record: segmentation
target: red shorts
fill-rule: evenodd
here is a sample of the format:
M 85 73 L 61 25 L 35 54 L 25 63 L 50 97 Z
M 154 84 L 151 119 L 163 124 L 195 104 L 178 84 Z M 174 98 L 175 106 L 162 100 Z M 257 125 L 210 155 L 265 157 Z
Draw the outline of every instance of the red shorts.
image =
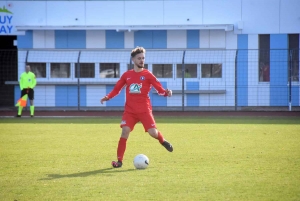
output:
M 129 113 L 125 111 L 123 115 L 122 120 L 120 125 L 121 129 L 123 126 L 128 126 L 133 132 L 134 127 L 136 124 L 136 123 L 140 122 L 142 123 L 146 133 L 150 128 L 156 128 L 156 124 L 152 113 L 150 112 L 141 113 L 137 114 Z

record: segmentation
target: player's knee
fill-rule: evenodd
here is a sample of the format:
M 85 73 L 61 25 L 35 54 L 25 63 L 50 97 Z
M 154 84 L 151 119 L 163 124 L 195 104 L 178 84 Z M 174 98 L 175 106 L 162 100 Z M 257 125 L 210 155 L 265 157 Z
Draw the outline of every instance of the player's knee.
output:
M 128 138 L 131 131 L 131 129 L 129 127 L 125 126 L 123 127 L 122 128 L 122 132 L 121 136 L 122 138 L 126 138 L 127 139 Z
M 148 129 L 148 133 L 153 137 L 156 138 L 157 136 L 157 132 L 158 134 L 157 129 L 153 128 L 149 128 L 151 129 Z

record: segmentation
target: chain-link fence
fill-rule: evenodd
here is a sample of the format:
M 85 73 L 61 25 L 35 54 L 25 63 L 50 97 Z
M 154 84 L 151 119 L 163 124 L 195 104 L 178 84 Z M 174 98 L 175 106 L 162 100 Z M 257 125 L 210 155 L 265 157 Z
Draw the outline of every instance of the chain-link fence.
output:
M 274 49 L 270 50 L 258 50 L 243 49 L 239 50 L 146 50 L 145 67 L 157 77 L 164 87 L 173 90 L 173 98 L 159 97 L 154 89 L 149 94 L 154 110 L 240 110 L 244 108 L 269 108 L 280 107 L 292 109 L 299 106 L 299 50 Z M 126 96 L 123 88 L 118 96 L 102 105 L 99 100 L 113 89 L 114 85 L 125 71 L 133 68 L 130 56 L 130 50 L 21 50 L 17 51 L 1 50 L 0 55 L 1 62 L 0 73 L 1 108 L 12 108 L 20 97 L 20 88 L 18 82 L 21 73 L 25 71 L 25 64 L 29 64 L 37 79 L 34 102 L 37 109 L 61 109 L 59 108 L 82 110 L 90 109 L 103 110 L 122 110 L 125 102 Z

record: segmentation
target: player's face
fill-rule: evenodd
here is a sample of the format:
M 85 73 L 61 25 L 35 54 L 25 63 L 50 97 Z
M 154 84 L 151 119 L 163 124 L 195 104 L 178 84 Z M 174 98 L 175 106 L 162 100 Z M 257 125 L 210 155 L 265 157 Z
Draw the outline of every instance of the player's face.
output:
M 25 69 L 27 73 L 30 71 L 30 66 L 28 64 Z
M 135 55 L 135 58 L 134 56 L 132 60 L 134 64 L 134 65 L 138 67 L 139 68 L 144 68 L 145 55 L 144 53 L 140 53 L 140 54 Z

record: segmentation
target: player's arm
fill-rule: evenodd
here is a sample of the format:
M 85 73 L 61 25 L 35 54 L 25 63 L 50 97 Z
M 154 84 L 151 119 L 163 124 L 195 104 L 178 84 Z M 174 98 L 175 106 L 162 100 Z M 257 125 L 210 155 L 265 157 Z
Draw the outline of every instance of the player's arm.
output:
M 110 93 L 105 96 L 100 100 L 101 104 L 105 103 L 104 102 L 109 100 L 116 96 L 120 93 L 122 89 L 125 85 L 126 84 L 126 80 L 124 74 L 123 74 L 119 81 L 118 81 L 113 89 Z
M 22 91 L 24 86 L 23 85 L 23 78 L 22 80 L 23 74 L 21 74 L 19 82 L 20 90 Z
M 36 85 L 37 83 L 35 74 L 33 74 L 33 76 L 32 81 L 33 79 L 32 84 L 32 88 L 31 86 L 32 90 Z
M 171 97 L 172 95 L 172 90 L 166 89 L 163 88 L 163 87 L 156 77 L 152 74 L 151 73 L 151 77 L 150 81 L 152 85 L 155 89 L 157 91 L 158 95 Z

